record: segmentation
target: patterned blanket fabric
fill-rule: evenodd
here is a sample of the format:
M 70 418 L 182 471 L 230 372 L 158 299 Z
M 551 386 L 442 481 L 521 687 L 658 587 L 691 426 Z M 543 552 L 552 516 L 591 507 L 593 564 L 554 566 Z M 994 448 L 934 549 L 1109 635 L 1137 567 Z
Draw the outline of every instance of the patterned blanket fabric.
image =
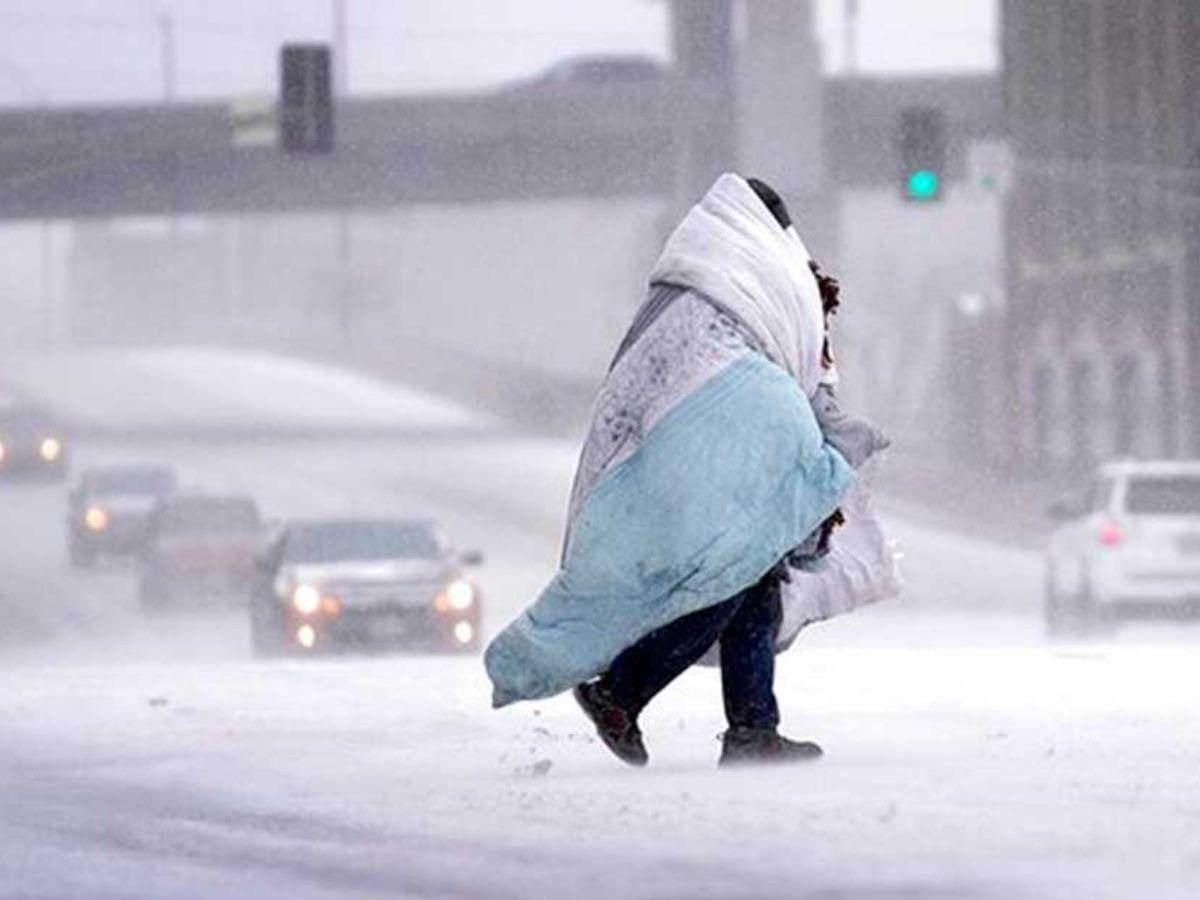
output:
M 574 525 L 584 501 L 602 473 L 632 455 L 645 436 L 668 411 L 750 349 L 758 349 L 750 335 L 739 322 L 707 300 L 684 288 L 654 284 L 645 308 L 655 309 L 654 319 L 643 326 L 637 321 L 629 332 L 637 338 L 620 347 L 594 407 L 590 430 L 585 442 L 572 491 L 564 550 L 564 560 Z

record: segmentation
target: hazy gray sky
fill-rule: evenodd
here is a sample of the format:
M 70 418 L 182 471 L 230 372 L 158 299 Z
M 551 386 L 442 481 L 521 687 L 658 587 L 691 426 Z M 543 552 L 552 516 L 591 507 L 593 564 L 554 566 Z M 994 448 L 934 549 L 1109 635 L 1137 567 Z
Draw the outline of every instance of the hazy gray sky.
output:
M 168 11 L 174 27 L 178 95 L 183 98 L 255 94 L 275 91 L 275 49 L 285 40 L 329 38 L 332 0 L 0 0 L 0 104 L 103 102 L 158 99 L 161 92 L 161 16 Z M 666 5 L 655 0 L 347 0 L 350 24 L 350 84 L 353 91 L 398 92 L 474 89 L 531 74 L 556 59 L 577 53 L 607 51 L 667 54 Z M 950 69 L 985 69 L 995 67 L 995 0 L 861 0 L 860 61 L 863 70 L 908 72 Z M 817 0 L 819 33 L 827 69 L 837 71 L 841 65 L 843 0 Z

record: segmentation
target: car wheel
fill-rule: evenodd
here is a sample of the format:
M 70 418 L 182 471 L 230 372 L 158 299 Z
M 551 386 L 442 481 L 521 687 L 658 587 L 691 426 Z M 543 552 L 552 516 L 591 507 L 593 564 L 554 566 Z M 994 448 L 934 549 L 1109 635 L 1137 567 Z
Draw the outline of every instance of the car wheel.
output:
M 1086 576 L 1082 577 L 1076 593 L 1067 593 L 1061 590 L 1054 565 L 1050 564 L 1047 568 L 1045 584 L 1044 621 L 1048 637 L 1054 640 L 1067 640 L 1084 638 L 1094 633 L 1097 623 L 1095 604 L 1090 583 Z
M 467 644 L 456 643 L 456 648 L 457 652 L 468 655 L 476 655 L 480 652 L 481 646 L 480 639 L 477 632 L 475 637 Z
M 147 573 L 142 576 L 139 588 L 139 601 L 143 612 L 151 614 L 161 612 L 164 608 L 168 599 L 165 586 L 159 577 L 151 573 Z
M 249 620 L 251 648 L 254 655 L 260 657 L 270 657 L 282 655 L 287 649 L 283 638 L 282 625 L 275 617 L 251 606 Z
M 70 537 L 69 542 L 69 557 L 71 565 L 76 568 L 84 569 L 93 567 L 97 560 L 97 552 L 77 537 Z

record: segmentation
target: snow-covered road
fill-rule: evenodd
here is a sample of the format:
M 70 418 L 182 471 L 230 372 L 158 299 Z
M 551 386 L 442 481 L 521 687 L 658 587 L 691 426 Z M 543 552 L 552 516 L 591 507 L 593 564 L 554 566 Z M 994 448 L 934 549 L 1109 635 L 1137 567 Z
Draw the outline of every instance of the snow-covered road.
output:
M 780 771 L 715 771 L 721 716 L 717 673 L 691 671 L 647 711 L 644 721 L 653 764 L 645 772 L 623 769 L 597 744 L 568 698 L 492 712 L 478 659 L 406 655 L 257 661 L 248 652 L 245 622 L 235 610 L 144 619 L 135 611 L 133 575 L 117 567 L 80 575 L 65 567 L 62 487 L 42 485 L 0 486 L 0 593 L 6 614 L 0 645 L 0 897 L 731 897 L 1194 897 L 1200 895 L 1200 637 L 1193 628 L 1143 626 L 1103 643 L 1058 649 L 1043 643 L 1037 618 L 1039 565 L 1030 555 L 931 529 L 913 510 L 895 509 L 896 529 L 906 544 L 910 591 L 904 601 L 811 629 L 782 660 L 778 688 L 788 731 L 821 740 L 829 754 L 817 764 Z M 437 514 L 462 546 L 484 550 L 489 629 L 499 626 L 540 586 L 553 567 L 575 449 L 567 444 L 468 429 L 458 436 L 199 442 L 90 443 L 79 448 L 79 460 L 170 459 L 196 484 L 255 493 L 268 515 L 350 512 Z
M 1034 649 L 908 650 L 822 647 L 789 661 L 780 683 L 790 725 L 824 740 L 831 754 L 818 765 L 782 772 L 715 772 L 718 684 L 710 671 L 692 674 L 647 715 L 654 766 L 644 773 L 621 769 L 591 740 L 568 701 L 490 715 L 476 668 L 457 660 L 412 659 L 305 663 L 90 667 L 7 672 L 1 709 L 13 732 L 0 777 L 0 875 L 8 896 L 325 896 L 610 897 L 982 896 L 1141 897 L 1195 896 L 1199 810 L 1195 743 L 1194 666 L 1180 654 L 1105 653 L 1069 658 Z

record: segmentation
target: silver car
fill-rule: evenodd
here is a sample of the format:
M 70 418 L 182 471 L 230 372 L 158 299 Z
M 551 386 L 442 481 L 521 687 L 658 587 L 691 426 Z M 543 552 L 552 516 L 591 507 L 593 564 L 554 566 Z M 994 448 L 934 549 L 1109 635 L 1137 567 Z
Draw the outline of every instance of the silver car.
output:
M 1045 620 L 1051 636 L 1082 635 L 1127 619 L 1184 618 L 1200 615 L 1200 461 L 1128 462 L 1110 463 L 1101 467 L 1087 489 L 1056 504 L 1050 511 L 1060 522 L 1050 540 L 1046 558 Z

